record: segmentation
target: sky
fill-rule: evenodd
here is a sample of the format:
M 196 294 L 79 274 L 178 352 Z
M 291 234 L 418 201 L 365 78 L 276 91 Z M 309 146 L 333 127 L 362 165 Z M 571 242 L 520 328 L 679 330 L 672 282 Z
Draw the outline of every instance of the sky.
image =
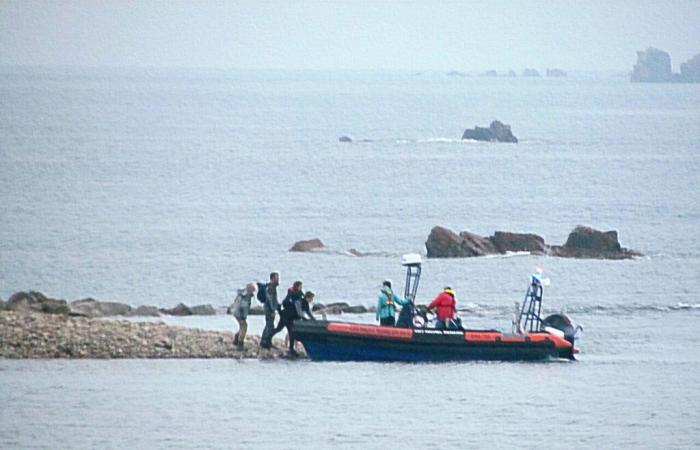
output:
M 572 70 L 630 70 L 636 59 L 636 51 L 653 45 L 670 53 L 674 69 L 700 51 L 700 0 L 635 1 L 495 1 L 248 1 L 68 1 L 0 0 L 0 65 L 34 65 L 238 68 L 267 69 L 312 69 L 499 70 L 554 67 Z

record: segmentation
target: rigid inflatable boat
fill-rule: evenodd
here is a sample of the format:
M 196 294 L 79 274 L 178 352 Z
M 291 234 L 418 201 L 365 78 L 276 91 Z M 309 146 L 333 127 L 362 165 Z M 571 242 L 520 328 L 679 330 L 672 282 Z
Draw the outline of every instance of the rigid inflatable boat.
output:
M 533 274 L 521 309 L 517 303 L 512 332 L 506 333 L 496 330 L 464 329 L 455 324 L 451 329 L 435 329 L 427 318 L 413 303 L 421 273 L 420 255 L 405 255 L 403 263 L 407 268 L 405 298 L 412 300 L 408 307 L 414 316 L 411 324 L 406 327 L 395 327 L 322 320 L 296 322 L 294 331 L 296 339 L 302 342 L 309 357 L 316 361 L 379 361 L 434 362 L 479 360 L 528 361 L 564 358 L 573 360 L 576 352 L 574 347 L 575 335 L 578 329 L 565 314 L 554 314 L 540 320 L 543 280 L 540 273 Z

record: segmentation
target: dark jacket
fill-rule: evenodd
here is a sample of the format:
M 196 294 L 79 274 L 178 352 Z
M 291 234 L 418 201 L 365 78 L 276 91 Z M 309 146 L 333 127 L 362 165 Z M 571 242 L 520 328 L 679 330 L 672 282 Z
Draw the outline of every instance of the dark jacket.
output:
M 278 301 L 277 286 L 272 284 L 268 282 L 266 290 L 266 301 L 264 305 L 269 311 L 273 312 L 279 309 L 280 305 Z
M 303 319 L 316 320 L 312 313 L 308 302 L 303 298 L 304 294 L 301 290 L 297 291 L 294 291 L 290 288 L 285 298 L 282 303 L 282 310 L 281 315 L 288 320 L 296 320 Z

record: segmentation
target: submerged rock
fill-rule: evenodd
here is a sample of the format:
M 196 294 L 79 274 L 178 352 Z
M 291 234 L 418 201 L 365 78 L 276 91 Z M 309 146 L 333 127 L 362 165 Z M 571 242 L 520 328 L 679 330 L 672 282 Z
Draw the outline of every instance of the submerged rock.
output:
M 667 82 L 672 81 L 673 77 L 671 66 L 671 59 L 669 53 L 656 48 L 650 47 L 645 50 L 637 52 L 637 62 L 634 67 L 629 79 L 633 82 Z
M 322 250 L 326 248 L 323 242 L 319 238 L 314 238 L 314 239 L 298 241 L 288 250 L 291 252 L 310 252 L 315 251 Z
M 342 143 L 351 143 L 354 141 L 348 136 L 347 136 L 343 135 L 345 136 L 340 136 L 338 140 Z
M 466 129 L 463 134 L 462 139 L 469 139 L 481 141 L 517 143 L 518 139 L 513 134 L 509 125 L 503 123 L 495 119 L 490 125 L 489 128 L 484 128 L 476 126 L 474 129 Z

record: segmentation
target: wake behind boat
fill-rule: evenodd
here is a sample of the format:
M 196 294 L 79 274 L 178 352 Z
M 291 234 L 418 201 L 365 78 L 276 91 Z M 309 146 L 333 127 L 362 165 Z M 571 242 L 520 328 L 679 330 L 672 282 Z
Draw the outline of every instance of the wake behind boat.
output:
M 413 304 L 417 290 L 421 272 L 420 255 L 405 255 L 403 265 L 407 267 L 405 298 L 410 299 L 409 310 L 413 318 L 409 326 L 403 327 L 386 326 L 321 320 L 317 321 L 298 321 L 295 326 L 295 337 L 302 342 L 309 357 L 316 361 L 377 361 L 432 362 L 483 360 L 516 361 L 530 361 L 563 358 L 574 360 L 574 343 L 577 329 L 565 314 L 553 314 L 544 319 L 540 318 L 543 287 L 543 280 L 540 273 L 533 274 L 522 308 L 517 307 L 511 334 L 492 329 L 483 330 L 465 329 L 456 324 L 450 329 L 438 329 L 433 327 L 427 315 Z

